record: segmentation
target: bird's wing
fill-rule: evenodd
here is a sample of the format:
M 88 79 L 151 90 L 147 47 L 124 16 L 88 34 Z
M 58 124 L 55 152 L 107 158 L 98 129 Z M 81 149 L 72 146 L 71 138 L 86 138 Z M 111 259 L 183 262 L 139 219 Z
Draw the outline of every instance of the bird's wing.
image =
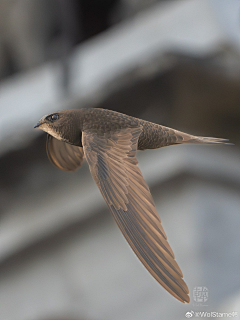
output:
M 157 281 L 170 293 L 179 300 L 183 302 L 190 302 L 188 288 L 182 278 L 182 273 L 174 258 L 173 252 L 168 242 L 148 187 L 142 176 L 141 171 L 139 170 L 135 156 L 137 149 L 138 139 L 142 129 L 140 127 L 123 129 L 117 132 L 105 134 L 100 136 L 95 133 L 87 132 L 83 132 L 82 139 L 85 156 L 90 168 L 91 173 L 114 217 L 119 227 L 129 244 L 140 260 Z
M 49 160 L 57 167 L 62 170 L 67 171 L 74 171 L 81 167 L 83 161 L 84 155 L 83 149 L 82 147 L 74 146 L 57 139 L 52 136 L 48 134 L 47 139 L 46 145 L 47 153 Z

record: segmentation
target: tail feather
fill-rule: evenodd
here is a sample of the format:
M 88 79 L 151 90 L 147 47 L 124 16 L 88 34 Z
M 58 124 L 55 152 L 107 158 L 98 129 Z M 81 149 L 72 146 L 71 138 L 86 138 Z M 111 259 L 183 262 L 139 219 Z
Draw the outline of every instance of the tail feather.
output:
M 229 139 L 219 138 L 209 137 L 195 136 L 182 132 L 172 129 L 171 136 L 173 140 L 177 144 L 216 144 L 235 145 L 232 143 L 228 143 Z
M 199 144 L 220 144 L 231 145 L 235 145 L 232 143 L 228 143 L 229 139 L 217 138 L 209 137 L 193 136 L 188 140 L 182 141 L 182 143 L 187 143 L 192 144 L 190 143 Z
M 138 149 L 141 150 L 150 149 L 154 149 L 172 145 L 181 144 L 217 144 L 234 145 L 228 142 L 228 139 L 220 138 L 208 137 L 196 136 L 189 134 L 167 127 L 147 122 L 142 122 L 143 126 L 143 133 L 140 135 L 138 143 Z

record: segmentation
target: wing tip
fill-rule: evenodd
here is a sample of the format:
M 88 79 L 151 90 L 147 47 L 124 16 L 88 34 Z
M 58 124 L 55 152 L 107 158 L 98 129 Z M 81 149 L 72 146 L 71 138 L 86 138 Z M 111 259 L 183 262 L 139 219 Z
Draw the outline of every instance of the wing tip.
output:
M 181 302 L 185 303 L 189 303 L 190 302 L 190 298 L 189 295 L 185 294 L 187 295 L 185 296 L 183 301 Z
M 189 291 L 187 286 L 187 291 L 184 290 L 184 288 L 178 288 L 180 289 L 174 292 L 172 290 L 168 290 L 168 288 L 164 287 L 170 294 L 178 300 L 183 303 L 188 303 L 190 302 Z M 185 282 L 184 283 L 185 285 Z

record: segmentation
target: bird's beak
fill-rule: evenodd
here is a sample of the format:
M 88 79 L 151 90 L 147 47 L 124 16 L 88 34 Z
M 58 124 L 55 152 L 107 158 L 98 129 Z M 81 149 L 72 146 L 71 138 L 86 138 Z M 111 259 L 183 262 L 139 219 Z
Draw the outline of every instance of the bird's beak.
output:
M 42 117 L 38 122 L 34 127 L 34 128 L 38 128 L 39 127 L 43 124 L 44 120 Z

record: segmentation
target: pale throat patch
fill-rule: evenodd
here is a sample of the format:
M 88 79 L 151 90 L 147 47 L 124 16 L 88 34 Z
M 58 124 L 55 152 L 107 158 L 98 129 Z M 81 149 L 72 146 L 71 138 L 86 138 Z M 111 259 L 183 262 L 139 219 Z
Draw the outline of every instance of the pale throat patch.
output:
M 45 123 L 44 123 L 38 127 L 42 130 L 46 132 L 55 138 L 59 140 L 63 139 L 62 138 L 61 135 L 57 132 L 55 131 Z

